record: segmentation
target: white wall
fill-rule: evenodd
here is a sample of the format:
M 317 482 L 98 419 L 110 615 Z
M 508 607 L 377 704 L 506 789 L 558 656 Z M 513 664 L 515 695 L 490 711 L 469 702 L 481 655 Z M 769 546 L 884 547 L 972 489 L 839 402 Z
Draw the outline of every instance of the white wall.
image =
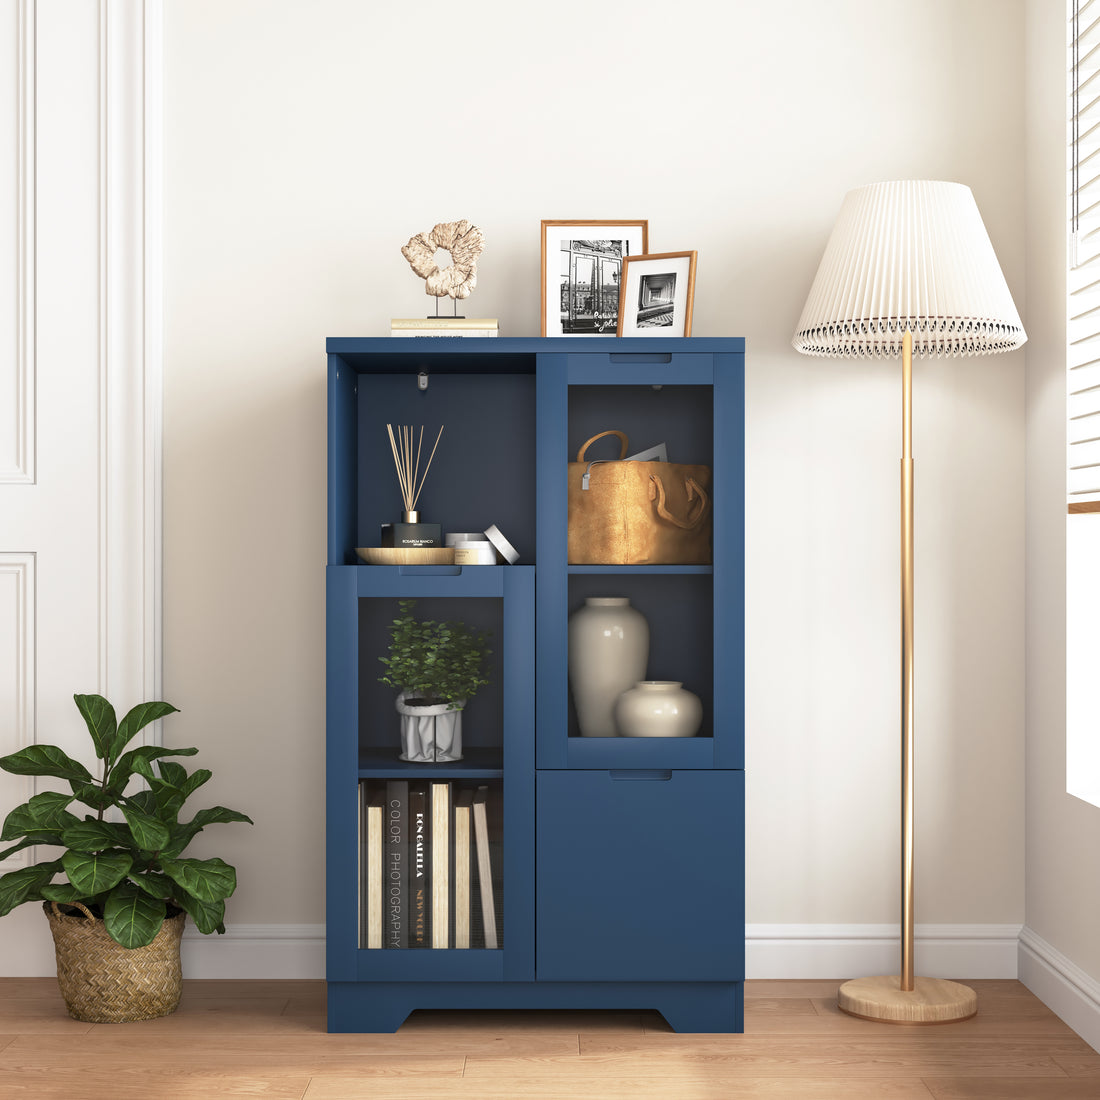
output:
M 1066 32 L 1060 4 L 1028 0 L 1026 15 L 1027 61 L 1027 261 L 1028 305 L 1025 323 L 1030 337 L 1027 360 L 1027 771 L 1026 831 L 1027 857 L 1026 926 L 1020 958 L 1020 976 L 1096 1046 L 1100 1047 L 1100 944 L 1096 915 L 1100 907 L 1100 881 L 1095 872 L 1095 853 L 1100 845 L 1100 809 L 1066 793 L 1066 669 L 1065 369 L 1066 365 L 1065 186 Z
M 180 706 L 172 737 L 201 748 L 217 800 L 253 814 L 257 826 L 210 829 L 205 844 L 239 866 L 230 923 L 312 925 L 323 921 L 323 791 L 324 337 L 386 334 L 389 317 L 415 314 L 428 302 L 398 249 L 413 234 L 442 221 L 469 217 L 487 236 L 471 313 L 499 317 L 505 335 L 538 334 L 540 218 L 649 217 L 651 250 L 699 249 L 694 333 L 748 337 L 748 921 L 765 926 L 878 924 L 897 921 L 899 368 L 800 358 L 788 342 L 844 192 L 890 177 L 955 179 L 971 185 L 1019 308 L 1024 309 L 1023 0 L 789 0 L 785 3 L 689 3 L 621 2 L 361 4 L 358 0 L 166 0 L 166 156 L 165 697 Z M 1018 925 L 1023 920 L 1024 353 L 917 365 L 915 383 L 917 526 L 918 923 Z

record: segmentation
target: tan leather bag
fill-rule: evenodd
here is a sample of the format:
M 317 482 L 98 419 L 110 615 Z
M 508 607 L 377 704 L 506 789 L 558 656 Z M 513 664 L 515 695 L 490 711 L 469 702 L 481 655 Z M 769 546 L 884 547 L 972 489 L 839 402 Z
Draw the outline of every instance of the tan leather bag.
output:
M 568 563 L 573 564 L 710 564 L 712 560 L 710 498 L 711 470 L 708 466 L 646 461 L 623 461 L 628 451 L 628 438 L 623 432 L 612 430 L 593 436 L 579 450 L 576 461 L 568 464 Z M 612 434 L 621 440 L 620 460 L 585 460 L 587 449 L 594 441 Z

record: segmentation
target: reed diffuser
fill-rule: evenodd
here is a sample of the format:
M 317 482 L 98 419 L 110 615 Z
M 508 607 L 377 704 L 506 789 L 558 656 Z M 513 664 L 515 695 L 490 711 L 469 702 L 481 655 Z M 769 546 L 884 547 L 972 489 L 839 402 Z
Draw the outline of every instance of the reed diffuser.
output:
M 442 425 L 421 474 L 420 467 L 423 451 L 424 427 L 420 427 L 418 436 L 415 427 L 400 425 L 395 430 L 393 424 L 386 424 L 387 432 L 395 464 L 403 506 L 401 523 L 383 525 L 381 529 L 381 545 L 385 547 L 406 548 L 432 548 L 443 546 L 441 524 L 421 523 L 417 504 L 444 429 Z

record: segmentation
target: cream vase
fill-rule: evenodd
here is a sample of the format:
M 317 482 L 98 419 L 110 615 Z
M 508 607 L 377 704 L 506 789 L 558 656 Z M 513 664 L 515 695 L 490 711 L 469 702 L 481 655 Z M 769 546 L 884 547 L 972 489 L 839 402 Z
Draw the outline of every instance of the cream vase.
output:
M 683 688 L 681 682 L 669 681 L 641 681 L 620 696 L 613 707 L 620 735 L 634 737 L 691 737 L 698 732 L 702 719 L 702 705 L 699 697 Z
M 585 737 L 612 737 L 618 735 L 613 710 L 615 702 L 623 692 L 645 677 L 649 648 L 649 627 L 646 618 L 624 597 L 589 597 L 585 604 L 570 616 L 568 636 L 569 650 L 569 679 L 578 716 L 581 735 Z

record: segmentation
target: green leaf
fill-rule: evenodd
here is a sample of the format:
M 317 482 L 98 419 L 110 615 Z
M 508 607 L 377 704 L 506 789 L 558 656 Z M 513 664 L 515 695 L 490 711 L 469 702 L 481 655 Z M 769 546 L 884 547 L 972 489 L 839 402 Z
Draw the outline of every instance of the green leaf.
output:
M 225 906 L 225 901 L 205 902 L 189 894 L 184 894 L 179 899 L 179 904 L 192 918 L 199 932 L 207 935 L 212 933 L 225 934 L 224 918 Z
M 129 882 L 125 882 L 113 889 L 104 903 L 104 923 L 110 937 L 124 947 L 132 949 L 149 945 L 160 930 L 166 914 L 165 902 L 153 898 Z
M 93 694 L 83 695 L 74 695 L 74 700 L 86 724 L 93 741 L 97 757 L 103 760 L 107 759 L 111 743 L 116 733 L 116 716 L 113 706 L 102 696 Z
M 153 815 L 157 814 L 157 804 L 154 793 L 150 790 L 142 790 L 126 797 L 127 804 L 145 813 Z
M 140 703 L 130 710 L 119 724 L 110 747 L 110 757 L 116 759 L 129 741 L 143 728 L 150 723 L 179 710 L 171 704 L 161 701 Z
M 36 834 L 24 838 L 14 845 L 9 848 L 0 851 L 0 862 L 17 852 L 28 847 L 41 843 L 56 843 L 58 841 L 42 839 Z
M 161 781 L 175 788 L 180 788 L 187 779 L 188 774 L 186 770 L 181 764 L 168 760 L 161 760 L 158 764 Z
M 78 901 L 88 905 L 91 900 L 84 894 L 69 883 L 65 882 L 45 885 L 41 887 L 39 892 L 44 900 L 65 904 L 71 904 Z
M 113 795 L 121 794 L 130 778 L 135 772 L 149 781 L 155 778 L 152 768 L 152 761 L 165 756 L 189 756 L 197 754 L 197 748 L 185 748 L 179 749 L 154 746 L 146 746 L 128 751 L 121 756 L 111 770 L 105 789 Z
M 198 812 L 189 824 L 198 826 L 200 830 L 209 824 L 220 823 L 242 822 L 254 824 L 253 820 L 245 814 L 220 806 L 215 806 Z
M 57 792 L 44 792 L 31 798 L 28 802 L 18 806 L 9 813 L 0 832 L 0 840 L 10 840 L 34 832 L 45 832 L 56 833 L 68 824 L 79 820 L 72 814 L 67 812 L 66 808 L 73 800 L 73 796 Z
M 90 783 L 94 781 L 94 777 L 83 765 L 73 760 L 58 747 L 46 745 L 33 745 L 8 756 L 0 758 L 0 767 L 14 774 L 44 776 L 53 776 L 64 780 Z
M 72 885 L 87 895 L 97 894 L 113 889 L 126 875 L 133 863 L 131 855 L 124 851 L 110 850 L 90 854 L 76 851 L 68 851 L 63 856 L 61 862 Z
M 60 859 L 12 871 L 0 877 L 0 916 L 5 915 L 18 905 L 28 901 L 42 900 L 41 887 L 49 883 L 55 874 L 63 868 Z
M 154 817 L 127 806 L 123 806 L 122 812 L 130 828 L 138 847 L 151 852 L 160 850 L 166 846 L 169 840 L 169 830 L 166 825 Z
M 244 814 L 219 806 L 199 811 L 192 820 L 173 829 L 169 844 L 162 855 L 175 855 L 182 851 L 190 842 L 206 825 L 217 823 L 243 822 L 254 824 L 251 818 Z
M 236 870 L 218 857 L 206 860 L 188 859 L 164 859 L 160 861 L 164 873 L 187 892 L 202 901 L 211 902 L 222 900 L 232 895 L 236 887 Z
M 67 848 L 80 852 L 95 852 L 118 847 L 136 847 L 135 843 L 129 829 L 123 825 L 104 821 L 90 820 L 92 821 L 77 822 L 64 830 L 61 835 L 61 841 Z
M 162 899 L 173 899 L 179 891 L 176 886 L 167 876 L 152 873 L 132 874 L 128 880 L 152 897 Z
M 76 800 L 97 811 L 105 810 L 114 804 L 114 799 L 109 795 L 105 793 L 99 783 L 71 781 L 71 786 Z

